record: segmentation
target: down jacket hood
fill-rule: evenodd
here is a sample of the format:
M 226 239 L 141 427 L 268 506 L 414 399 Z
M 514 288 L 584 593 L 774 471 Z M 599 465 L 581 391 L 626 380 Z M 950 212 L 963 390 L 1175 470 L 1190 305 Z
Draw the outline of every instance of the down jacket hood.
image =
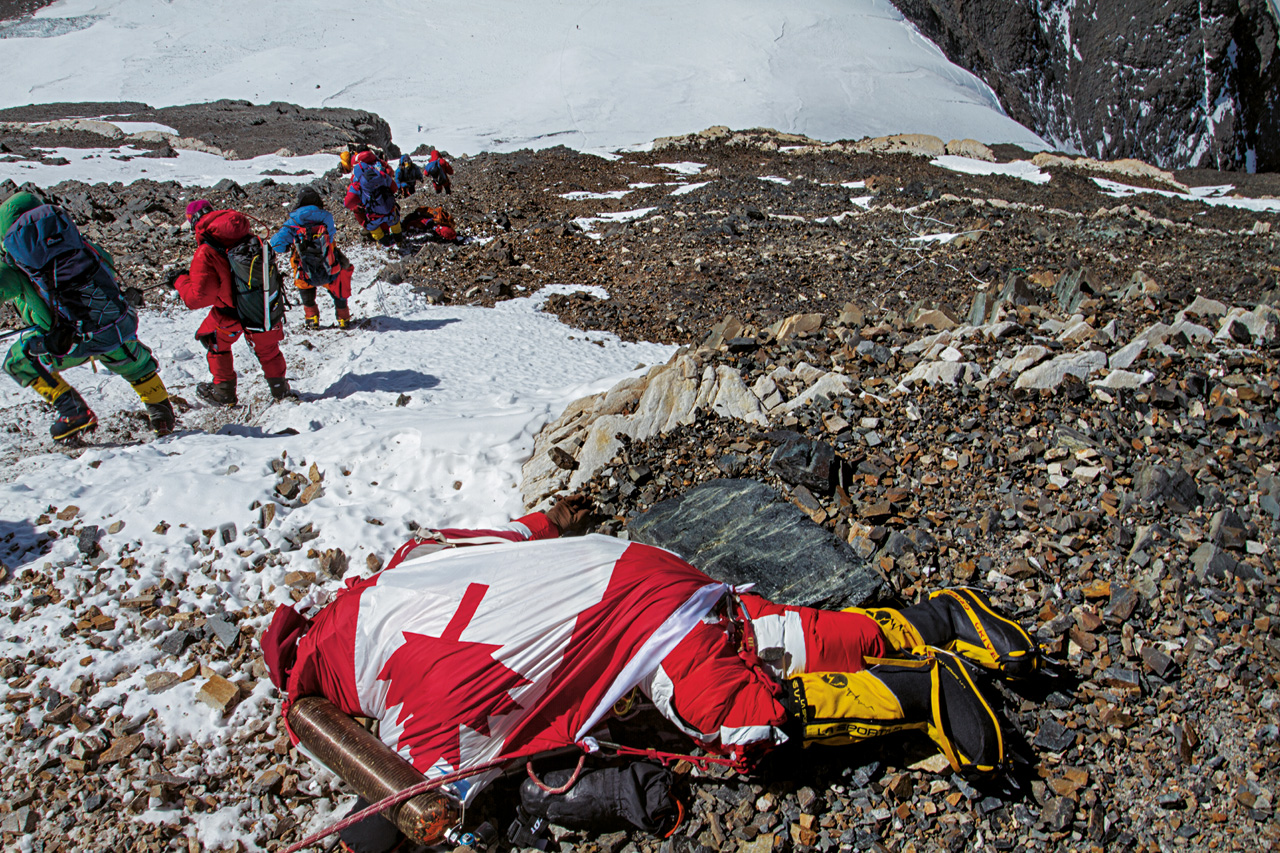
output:
M 250 234 L 252 230 L 251 224 L 247 217 L 236 210 L 214 210 L 202 216 L 196 223 L 194 229 L 196 239 L 200 243 L 210 243 L 223 248 L 232 246 Z
M 20 192 L 8 199 L 0 207 L 0 238 L 2 238 L 19 218 L 26 212 L 45 203 L 29 192 Z

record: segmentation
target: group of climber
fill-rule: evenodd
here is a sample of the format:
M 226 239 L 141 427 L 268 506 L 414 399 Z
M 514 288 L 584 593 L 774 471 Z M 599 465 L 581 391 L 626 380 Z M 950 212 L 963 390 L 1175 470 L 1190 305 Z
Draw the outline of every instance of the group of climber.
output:
M 126 300 L 114 260 L 106 250 L 82 236 L 66 212 L 24 191 L 0 204 L 0 234 L 5 252 L 0 257 L 0 302 L 13 302 L 24 325 L 4 356 L 4 369 L 22 386 L 32 386 L 57 412 L 51 432 L 54 441 L 66 442 L 97 426 L 97 417 L 81 395 L 61 377 L 63 370 L 94 360 L 129 381 L 145 405 L 148 421 L 158 436 L 174 430 L 176 415 L 151 350 L 137 338 L 137 309 Z M 165 278 L 189 309 L 210 309 L 195 335 L 206 350 L 212 381 L 197 384 L 196 395 L 209 402 L 230 407 L 238 402 L 232 345 L 243 336 L 255 352 L 274 400 L 295 397 L 286 377 L 286 363 L 282 351 L 284 302 L 274 265 L 246 215 L 236 210 L 215 210 L 208 200 L 198 199 L 188 203 L 185 214 L 197 246 L 189 268 L 169 270 Z M 371 238 L 385 245 L 398 241 L 404 229 L 451 241 L 456 239 L 452 218 L 441 208 L 418 207 L 401 220 L 398 197 L 411 197 L 420 181 L 430 180 L 436 192 L 451 193 L 452 165 L 433 148 L 424 170 L 405 154 L 394 171 L 378 153 L 363 145 L 341 155 L 342 169 L 352 175 L 343 203 Z M 274 254 L 288 256 L 303 305 L 305 326 L 319 328 L 320 316 L 315 290 L 323 286 L 333 297 L 337 327 L 349 328 L 352 265 L 336 245 L 336 225 L 315 187 L 302 186 L 284 224 L 266 244 Z
M 387 246 L 398 241 L 404 231 L 398 199 L 413 196 L 419 182 L 429 178 L 436 193 L 452 193 L 453 166 L 436 150 L 432 149 L 425 169 L 417 165 L 408 154 L 401 156 L 397 167 L 393 170 L 388 162 L 367 146 L 363 145 L 340 155 L 342 171 L 352 176 L 343 203 L 371 239 Z M 455 239 L 451 228 L 445 239 Z
M 63 370 L 93 360 L 129 381 L 145 405 L 150 426 L 159 437 L 173 431 L 176 415 L 151 350 L 137 338 L 138 312 L 124 297 L 119 273 L 109 252 L 82 236 L 66 212 L 23 191 L 0 205 L 0 231 L 5 251 L 0 261 L 0 302 L 12 301 L 24 325 L 4 357 L 4 369 L 22 386 L 32 386 L 57 412 L 50 434 L 57 443 L 69 442 L 97 425 L 97 417 L 81 395 L 61 377 Z M 197 246 L 188 269 L 171 269 L 165 278 L 189 309 L 210 309 L 195 335 L 206 350 L 212 382 L 197 383 L 196 395 L 216 405 L 233 406 L 238 402 L 232 345 L 244 336 L 261 365 L 273 399 L 296 397 L 286 377 L 286 362 L 281 350 L 284 304 L 274 263 L 246 215 L 234 210 L 215 210 L 209 200 L 199 199 L 188 203 L 185 214 Z M 267 244 L 276 254 L 288 254 L 308 327 L 319 327 L 316 287 L 325 287 L 333 297 L 338 328 L 349 327 L 352 266 L 337 247 L 335 223 L 315 188 L 303 185 L 283 226 Z

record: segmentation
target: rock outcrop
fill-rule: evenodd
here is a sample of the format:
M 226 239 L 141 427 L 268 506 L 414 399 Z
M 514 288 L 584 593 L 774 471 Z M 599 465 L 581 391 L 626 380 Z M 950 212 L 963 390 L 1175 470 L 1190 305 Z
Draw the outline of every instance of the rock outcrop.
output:
M 1135 157 L 1168 168 L 1198 167 L 1266 171 L 1280 170 L 1280 62 L 1275 5 L 1247 0 L 1181 0 L 1137 3 L 1112 0 L 1090 3 L 1059 0 L 1037 4 L 965 0 L 893 0 L 895 6 L 954 62 L 972 71 L 990 85 L 1011 117 L 1057 144 L 1104 158 Z

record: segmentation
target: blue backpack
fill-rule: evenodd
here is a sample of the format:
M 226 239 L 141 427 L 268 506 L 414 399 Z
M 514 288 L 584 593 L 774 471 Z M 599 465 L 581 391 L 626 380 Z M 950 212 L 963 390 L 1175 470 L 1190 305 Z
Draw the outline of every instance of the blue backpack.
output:
M 360 200 L 367 216 L 372 220 L 393 219 L 398 212 L 396 197 L 397 186 L 394 177 L 389 175 L 376 164 L 361 163 L 356 166 L 353 177 L 358 187 Z
M 46 204 L 29 210 L 20 216 L 3 236 L 3 247 L 8 260 L 30 278 L 53 314 L 58 335 L 46 335 L 46 340 L 60 340 L 62 352 L 50 352 L 56 356 L 64 356 L 91 337 L 98 340 L 92 351 L 109 351 L 132 336 L 119 321 L 133 314 L 122 295 L 113 270 L 104 262 L 95 245 L 83 239 L 71 218 L 57 207 Z

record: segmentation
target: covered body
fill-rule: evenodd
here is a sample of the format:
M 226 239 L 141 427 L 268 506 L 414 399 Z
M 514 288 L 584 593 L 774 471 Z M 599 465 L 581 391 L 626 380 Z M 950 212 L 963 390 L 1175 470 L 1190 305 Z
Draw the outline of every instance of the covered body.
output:
M 379 575 L 353 581 L 309 623 L 283 606 L 262 644 L 274 679 L 292 698 L 320 692 L 349 714 L 379 718 L 381 739 L 430 778 L 507 757 L 514 758 L 580 743 L 622 697 L 639 685 L 675 726 L 708 748 L 738 759 L 787 740 L 778 679 L 806 656 L 800 632 L 784 638 L 785 609 L 759 599 L 748 609 L 733 589 L 711 579 L 670 551 L 599 535 L 557 540 L 555 527 L 540 512 L 489 531 L 442 530 L 405 544 Z M 857 669 L 868 644 L 883 643 L 873 620 L 847 613 L 856 636 L 841 667 Z M 782 620 L 771 636 L 773 665 L 764 665 L 755 653 L 750 609 Z M 497 771 L 454 786 L 454 794 L 465 802 Z M 281 643 L 276 624 L 288 622 L 300 640 Z

